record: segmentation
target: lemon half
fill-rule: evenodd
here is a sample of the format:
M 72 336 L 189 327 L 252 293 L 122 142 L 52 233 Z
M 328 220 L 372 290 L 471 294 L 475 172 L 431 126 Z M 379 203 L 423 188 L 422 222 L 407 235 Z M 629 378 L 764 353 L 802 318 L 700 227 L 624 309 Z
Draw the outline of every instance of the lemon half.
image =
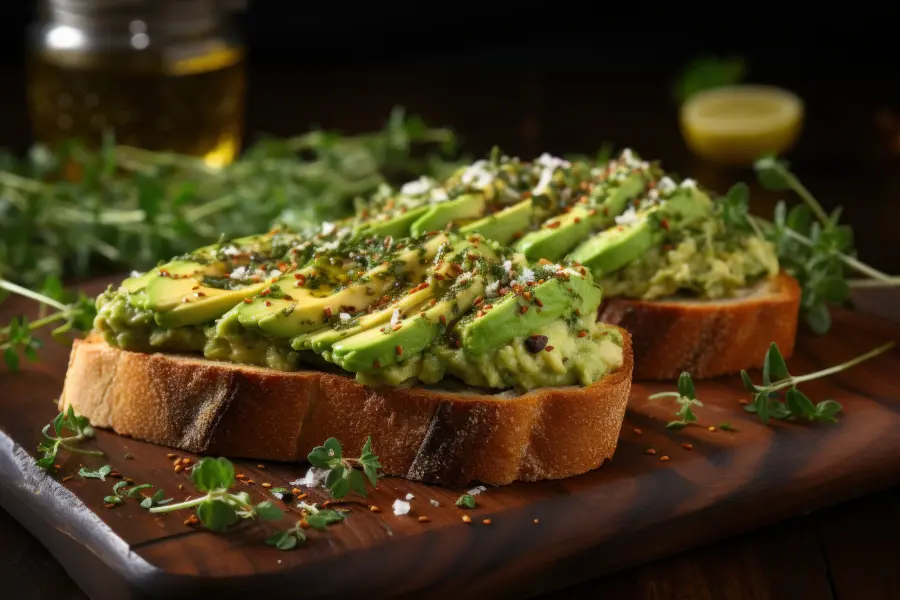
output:
M 782 153 L 794 144 L 802 128 L 804 109 L 803 104 L 799 97 L 784 89 L 768 86 L 742 85 L 715 89 L 698 93 L 687 100 L 680 109 L 680 122 L 682 134 L 687 144 L 697 155 L 713 161 L 734 164 L 749 164 L 765 153 Z

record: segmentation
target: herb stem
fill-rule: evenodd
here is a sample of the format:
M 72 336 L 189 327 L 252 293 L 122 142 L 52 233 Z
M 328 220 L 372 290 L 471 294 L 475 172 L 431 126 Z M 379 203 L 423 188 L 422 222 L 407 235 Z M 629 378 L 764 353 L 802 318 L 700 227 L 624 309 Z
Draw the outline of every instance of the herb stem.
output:
M 843 371 L 863 362 L 884 353 L 895 346 L 895 342 L 892 341 L 882 345 L 868 352 L 843 363 L 812 373 L 799 376 L 792 376 L 774 384 L 765 389 L 772 392 L 795 386 L 801 383 L 825 377 Z
M 62 312 L 57 312 L 37 320 L 28 323 L 28 330 L 34 330 L 59 320 L 64 320 L 68 316 Z M 10 330 L 10 326 L 0 328 L 0 337 L 8 334 Z
M 793 191 L 808 205 L 818 219 L 825 225 L 829 225 L 829 219 L 827 214 L 819 203 L 815 198 L 793 173 L 786 169 L 777 161 L 772 161 L 772 166 L 779 174 Z
M 680 397 L 680 394 L 677 392 L 661 392 L 651 395 L 647 398 L 652 400 L 667 397 Z
M 176 511 L 181 509 L 190 508 L 197 506 L 210 499 L 212 495 L 208 494 L 194 499 L 175 504 L 169 504 L 161 506 L 155 506 L 149 509 L 149 512 L 154 513 L 163 513 Z
M 888 278 L 888 280 L 880 279 L 852 279 L 847 281 L 848 286 L 852 288 L 866 288 L 890 286 L 900 286 L 900 277 L 893 276 Z
M 840 252 L 832 252 L 847 265 L 860 273 L 867 275 L 872 278 L 891 285 L 896 285 L 900 278 L 895 277 L 880 271 L 850 256 Z M 803 244 L 810 247 L 814 245 L 812 240 L 786 226 L 783 230 L 786 235 Z M 759 217 L 753 216 L 749 216 L 749 220 L 751 224 L 755 224 L 770 228 L 774 228 L 774 224 Z
M 193 222 L 215 213 L 223 209 L 231 207 L 235 204 L 236 198 L 233 194 L 229 194 L 198 206 L 186 212 L 185 216 L 188 221 Z
M 49 186 L 40 181 L 34 179 L 28 178 L 6 171 L 0 171 L 0 183 L 4 184 L 19 190 L 32 193 L 40 193 L 46 190 Z
M 83 454 L 87 455 L 100 456 L 104 456 L 104 453 L 102 451 L 94 450 L 87 450 L 71 446 L 61 441 L 59 445 L 67 450 L 71 452 Z M 79 439 L 87 439 L 82 437 Z M 66 438 L 69 439 L 74 439 L 72 438 Z
M 69 307 L 55 300 L 37 292 L 28 289 L 13 283 L 7 280 L 0 279 L 0 289 L 5 289 L 9 291 L 55 308 L 63 312 L 69 312 Z

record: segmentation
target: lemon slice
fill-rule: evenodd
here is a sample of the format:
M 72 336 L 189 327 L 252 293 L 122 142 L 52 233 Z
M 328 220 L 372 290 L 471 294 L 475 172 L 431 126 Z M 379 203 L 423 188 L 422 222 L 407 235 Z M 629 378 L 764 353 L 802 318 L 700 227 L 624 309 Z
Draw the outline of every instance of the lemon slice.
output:
M 682 134 L 687 144 L 697 155 L 713 161 L 734 164 L 749 164 L 765 153 L 781 153 L 793 145 L 801 131 L 804 111 L 802 101 L 793 93 L 776 87 L 743 85 L 720 88 L 698 93 L 687 100 L 680 109 L 680 121 Z

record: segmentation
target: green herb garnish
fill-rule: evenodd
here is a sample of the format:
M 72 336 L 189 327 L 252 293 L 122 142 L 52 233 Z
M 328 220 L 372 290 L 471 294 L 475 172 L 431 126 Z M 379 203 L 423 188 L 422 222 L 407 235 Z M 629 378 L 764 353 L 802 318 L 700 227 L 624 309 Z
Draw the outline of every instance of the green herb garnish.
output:
M 667 427 L 675 429 L 679 429 L 686 426 L 690 423 L 698 420 L 691 407 L 694 406 L 702 407 L 704 405 L 696 397 L 694 385 L 688 372 L 682 372 L 678 380 L 678 392 L 662 392 L 649 396 L 651 400 L 660 398 L 669 397 L 675 398 L 680 407 L 676 414 L 679 419 L 668 423 Z
M 745 388 L 753 394 L 753 403 L 744 407 L 747 412 L 756 413 L 763 423 L 768 423 L 769 419 L 786 419 L 793 418 L 832 423 L 837 422 L 835 417 L 842 409 L 841 404 L 833 400 L 824 400 L 815 404 L 802 392 L 797 388 L 798 384 L 822 378 L 842 371 L 881 354 L 894 347 L 894 343 L 890 342 L 846 362 L 802 376 L 792 376 L 788 371 L 785 361 L 776 344 L 772 344 L 766 354 L 762 375 L 763 381 L 761 386 L 755 385 L 746 371 L 740 372 Z
M 265 544 L 273 546 L 279 550 L 285 551 L 292 550 L 297 547 L 298 543 L 303 543 L 307 539 L 299 520 L 296 525 L 290 529 L 276 532 L 265 540 Z
M 153 506 L 149 508 L 151 513 L 162 513 L 196 507 L 199 519 L 209 530 L 222 532 L 243 518 L 252 518 L 259 517 L 266 520 L 278 521 L 283 517 L 283 512 L 269 501 L 264 501 L 252 506 L 249 495 L 245 492 L 232 493 L 228 490 L 235 484 L 235 473 L 233 464 L 228 459 L 207 457 L 200 460 L 191 471 L 191 480 L 200 492 L 205 492 L 204 496 L 179 503 L 162 506 Z M 160 504 L 151 498 L 151 504 Z
M 6 280 L 0 278 L 0 302 L 10 293 L 29 298 L 41 304 L 41 313 L 37 319 L 30 321 L 25 317 L 16 317 L 5 327 L 0 328 L 0 350 L 7 368 L 13 371 L 18 369 L 22 355 L 32 361 L 37 361 L 37 351 L 42 345 L 40 340 L 32 335 L 36 329 L 60 322 L 52 331 L 53 339 L 61 340 L 69 330 L 87 331 L 91 329 L 96 312 L 95 302 L 82 293 L 71 300 L 54 277 L 45 282 L 43 293 L 28 289 Z M 56 311 L 45 314 L 48 307 Z
M 377 484 L 377 470 L 382 467 L 377 457 L 371 450 L 371 437 L 368 437 L 364 445 L 360 457 L 356 459 L 343 457 L 341 444 L 336 438 L 329 438 L 323 445 L 315 448 L 309 453 L 308 460 L 312 466 L 328 470 L 325 480 L 325 486 L 333 498 L 341 498 L 353 491 L 364 497 L 367 493 L 365 481 L 366 477 L 374 488 Z M 355 469 L 356 466 L 362 467 L 362 472 Z
M 722 219 L 730 230 L 737 232 L 752 231 L 775 245 L 780 265 L 799 282 L 802 290 L 801 310 L 805 321 L 813 331 L 820 334 L 829 331 L 831 324 L 829 306 L 845 303 L 850 297 L 850 288 L 845 275 L 846 268 L 888 285 L 896 285 L 900 280 L 871 267 L 855 258 L 852 229 L 839 223 L 841 208 L 829 215 L 809 191 L 790 170 L 787 162 L 772 156 L 767 156 L 758 160 L 755 165 L 760 183 L 767 189 L 793 191 L 804 202 L 788 210 L 784 202 L 777 203 L 772 222 L 748 213 L 748 190 L 744 183 L 735 184 L 719 202 Z
M 739 431 L 729 422 L 723 422 L 718 425 L 717 428 L 724 431 L 735 432 Z
M 106 480 L 106 476 L 108 476 L 112 470 L 111 466 L 105 465 L 96 470 L 90 470 L 83 467 L 79 470 L 78 475 L 86 479 L 90 478 L 97 479 L 104 481 Z
M 346 515 L 342 512 L 329 509 L 323 509 L 314 504 L 301 503 L 299 506 L 303 512 L 305 521 L 308 526 L 319 531 L 325 531 L 329 525 L 343 521 Z M 271 545 L 280 550 L 291 550 L 307 539 L 302 527 L 302 521 L 299 521 L 295 526 L 287 530 L 280 531 L 275 533 L 265 540 L 266 544 Z
M 38 451 L 44 455 L 36 461 L 37 466 L 45 470 L 49 470 L 54 466 L 58 452 L 62 449 L 77 453 L 98 456 L 103 456 L 103 452 L 96 450 L 87 450 L 75 447 L 77 444 L 89 438 L 93 438 L 95 434 L 93 428 L 86 417 L 75 414 L 73 406 L 69 405 L 65 411 L 57 415 L 52 422 L 43 428 L 42 433 L 45 439 L 38 444 Z M 52 426 L 55 436 L 51 437 L 48 432 Z M 64 430 L 75 435 L 63 436 Z
M 476 508 L 476 501 L 473 495 L 468 494 L 464 494 L 459 497 L 456 502 L 456 506 L 463 508 L 467 508 L 472 509 Z

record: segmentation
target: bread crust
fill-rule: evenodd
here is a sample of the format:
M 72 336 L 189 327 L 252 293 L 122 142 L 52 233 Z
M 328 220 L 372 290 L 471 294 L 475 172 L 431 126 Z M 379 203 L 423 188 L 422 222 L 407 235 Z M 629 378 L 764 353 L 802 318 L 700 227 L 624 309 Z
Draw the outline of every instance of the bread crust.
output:
M 75 342 L 59 407 L 71 405 L 96 427 L 109 428 L 120 434 L 200 454 L 282 461 L 303 461 L 311 449 L 330 437 L 339 438 L 347 454 L 359 453 L 369 434 L 386 473 L 418 481 L 459 487 L 476 481 L 491 485 L 575 476 L 598 467 L 615 452 L 631 386 L 633 359 L 630 336 L 623 330 L 625 364 L 589 387 L 540 388 L 523 395 L 485 394 L 479 391 L 452 392 L 425 388 L 373 388 L 360 385 L 350 377 L 317 371 L 283 372 L 180 355 L 133 353 L 116 348 L 95 337 Z
M 775 342 L 786 359 L 792 355 L 796 338 L 801 291 L 798 282 L 792 277 L 783 272 L 759 285 L 745 297 L 723 301 L 639 300 L 611 298 L 602 302 L 597 319 L 627 329 L 632 335 L 635 366 L 634 380 L 674 380 L 684 371 L 688 371 L 696 380 L 736 373 L 744 369 L 759 368 L 771 343 Z

